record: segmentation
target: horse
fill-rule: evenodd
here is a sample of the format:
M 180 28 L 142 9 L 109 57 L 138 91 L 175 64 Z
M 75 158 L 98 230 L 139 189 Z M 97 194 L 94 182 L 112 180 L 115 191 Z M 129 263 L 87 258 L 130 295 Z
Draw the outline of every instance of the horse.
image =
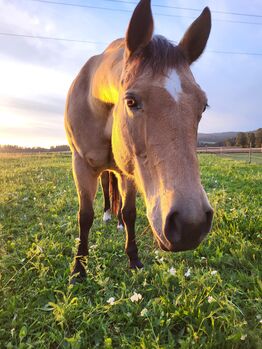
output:
M 65 129 L 72 153 L 73 174 L 79 201 L 78 219 L 79 223 L 79 244 L 71 276 L 76 276 L 81 280 L 86 277 L 86 264 L 88 252 L 88 235 L 94 219 L 93 202 L 96 194 L 98 179 L 105 170 L 117 176 L 118 189 L 122 200 L 121 211 L 126 237 L 125 250 L 128 257 L 130 268 L 142 268 L 143 265 L 139 258 L 135 236 L 136 198 L 137 191 L 141 191 L 145 204 L 147 217 L 158 245 L 162 250 L 174 252 L 195 249 L 208 234 L 212 227 L 213 211 L 201 183 L 196 150 L 198 124 L 207 105 L 207 98 L 205 93 L 196 82 L 189 66 L 199 58 L 205 48 L 211 29 L 211 12 L 207 6 L 190 26 L 177 46 L 164 37 L 153 34 L 153 18 L 150 0 L 141 0 L 136 7 L 130 20 L 125 37 L 114 41 L 100 54 L 90 58 L 82 68 L 69 89 L 65 111 Z

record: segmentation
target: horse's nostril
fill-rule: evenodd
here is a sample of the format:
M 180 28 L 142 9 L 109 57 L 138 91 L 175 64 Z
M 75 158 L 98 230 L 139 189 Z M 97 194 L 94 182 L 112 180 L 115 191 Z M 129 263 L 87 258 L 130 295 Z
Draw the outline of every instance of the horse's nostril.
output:
M 174 211 L 175 212 L 171 212 L 168 216 L 167 219 L 169 224 L 172 225 L 174 225 L 176 220 L 176 218 L 178 214 L 178 212 Z
M 178 212 L 176 211 L 174 211 L 169 213 L 166 220 L 165 231 L 165 235 L 168 241 L 177 242 L 180 238 L 180 234 L 178 233 L 177 220 Z
M 206 217 L 208 226 L 212 226 L 211 225 L 213 217 L 213 210 L 211 207 L 206 213 Z

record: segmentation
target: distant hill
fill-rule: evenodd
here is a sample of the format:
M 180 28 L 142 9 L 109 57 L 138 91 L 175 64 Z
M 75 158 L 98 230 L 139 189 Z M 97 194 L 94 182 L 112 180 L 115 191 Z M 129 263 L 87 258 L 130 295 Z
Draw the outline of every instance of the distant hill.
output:
M 213 144 L 221 142 L 223 142 L 228 139 L 233 138 L 234 138 L 237 136 L 238 132 L 222 132 L 220 133 L 199 133 L 198 136 L 198 143 L 201 144 Z

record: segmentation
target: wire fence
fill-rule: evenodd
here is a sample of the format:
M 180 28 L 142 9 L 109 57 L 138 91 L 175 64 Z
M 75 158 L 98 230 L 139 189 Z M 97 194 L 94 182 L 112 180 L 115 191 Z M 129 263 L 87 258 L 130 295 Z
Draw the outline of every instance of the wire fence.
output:
M 262 148 L 256 148 L 248 147 L 250 148 L 228 147 L 211 147 L 205 146 L 207 147 L 201 147 L 197 148 L 197 152 L 199 153 L 206 154 L 215 154 L 222 157 L 227 157 L 232 159 L 244 161 L 248 163 L 253 163 L 262 164 Z

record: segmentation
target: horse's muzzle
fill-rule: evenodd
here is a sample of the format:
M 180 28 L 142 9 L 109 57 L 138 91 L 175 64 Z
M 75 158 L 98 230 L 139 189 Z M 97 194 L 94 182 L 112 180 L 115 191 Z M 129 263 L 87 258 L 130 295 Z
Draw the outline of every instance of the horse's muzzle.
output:
M 166 219 L 165 230 L 164 228 L 165 241 L 159 242 L 161 248 L 166 251 L 171 251 L 175 252 L 195 249 L 202 241 L 207 235 L 211 229 L 213 216 L 213 209 L 209 206 L 207 210 L 203 213 L 194 221 L 193 220 L 189 221 L 184 218 L 179 212 L 175 211 L 171 211 L 168 215 Z

